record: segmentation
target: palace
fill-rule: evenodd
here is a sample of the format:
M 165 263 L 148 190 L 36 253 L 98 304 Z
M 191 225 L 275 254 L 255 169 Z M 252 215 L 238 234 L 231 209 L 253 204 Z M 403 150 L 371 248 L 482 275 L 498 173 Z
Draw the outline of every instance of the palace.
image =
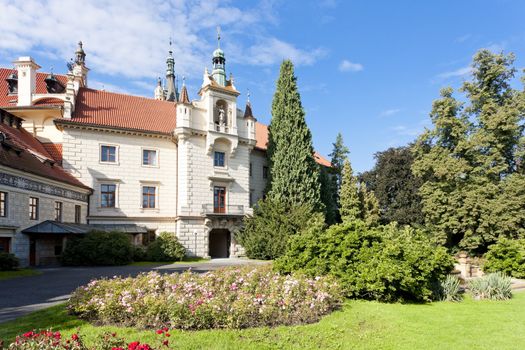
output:
M 226 257 L 243 255 L 243 249 L 235 240 L 234 233 L 240 226 L 244 217 L 251 214 L 254 203 L 264 196 L 268 171 L 266 152 L 268 128 L 255 119 L 249 99 L 242 110 L 238 105 L 239 92 L 232 76 L 226 77 L 226 56 L 219 47 L 213 52 L 211 73 L 205 68 L 197 100 L 190 100 L 184 78 L 179 90 L 175 73 L 175 61 L 171 51 L 167 57 L 166 78 L 164 87 L 160 78 L 151 98 L 128 95 L 89 88 L 85 51 L 80 41 L 74 59 L 69 65 L 67 74 L 42 73 L 38 71 L 41 67 L 30 57 L 21 57 L 14 62 L 15 69 L 0 68 L 0 250 L 12 252 L 18 256 L 22 265 L 42 265 L 56 262 L 69 237 L 98 229 L 123 231 L 129 233 L 136 244 L 146 244 L 162 231 L 173 232 L 191 256 Z M 329 162 L 316 153 L 317 162 L 328 167 Z

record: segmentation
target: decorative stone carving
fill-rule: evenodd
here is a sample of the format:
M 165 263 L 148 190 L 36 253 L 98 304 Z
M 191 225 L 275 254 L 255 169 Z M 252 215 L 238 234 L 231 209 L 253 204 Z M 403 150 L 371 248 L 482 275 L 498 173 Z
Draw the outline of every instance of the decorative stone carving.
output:
M 84 202 L 88 202 L 88 195 L 83 193 L 67 189 L 62 188 L 57 186 L 51 185 L 17 176 L 5 173 L 0 173 L 0 184 L 12 187 L 45 194 L 51 195 Z

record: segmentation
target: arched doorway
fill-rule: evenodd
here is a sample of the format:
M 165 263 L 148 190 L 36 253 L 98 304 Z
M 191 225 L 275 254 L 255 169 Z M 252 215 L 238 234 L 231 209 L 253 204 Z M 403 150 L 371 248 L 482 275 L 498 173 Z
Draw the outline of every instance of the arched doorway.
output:
M 230 231 L 226 229 L 214 229 L 210 231 L 209 238 L 209 256 L 212 258 L 227 258 L 230 256 L 230 252 L 231 238 Z

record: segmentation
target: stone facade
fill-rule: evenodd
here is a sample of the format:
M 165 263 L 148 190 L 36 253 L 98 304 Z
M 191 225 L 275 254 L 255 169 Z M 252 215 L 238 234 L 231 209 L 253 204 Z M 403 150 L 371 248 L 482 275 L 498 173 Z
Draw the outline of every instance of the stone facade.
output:
M 27 266 L 30 262 L 30 237 L 22 233 L 23 230 L 46 220 L 55 220 L 55 202 L 62 202 L 62 222 L 75 222 L 75 206 L 80 206 L 81 214 L 81 223 L 86 223 L 87 201 L 89 190 L 82 190 L 69 185 L 19 171 L 6 167 L 0 166 L 0 176 L 20 179 L 13 185 L 0 184 L 0 191 L 7 194 L 7 211 L 5 217 L 0 217 L 0 237 L 8 238 L 10 247 L 9 251 L 19 257 L 21 266 Z M 61 238 L 45 238 L 36 240 L 35 259 L 35 265 L 57 263 L 55 248 L 65 245 Z M 29 201 L 30 197 L 38 198 L 38 217 L 35 221 L 29 218 Z M 38 187 L 49 189 L 47 190 L 36 190 L 23 185 L 28 182 L 41 185 Z M 50 190 L 59 188 L 64 195 L 57 195 L 56 191 Z

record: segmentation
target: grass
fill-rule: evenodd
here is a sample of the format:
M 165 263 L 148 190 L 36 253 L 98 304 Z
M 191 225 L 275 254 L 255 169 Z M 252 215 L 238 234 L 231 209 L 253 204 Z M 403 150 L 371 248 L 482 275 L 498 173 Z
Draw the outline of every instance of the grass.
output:
M 19 270 L 9 271 L 0 271 L 0 280 L 5 280 L 14 278 L 30 276 L 39 275 L 41 274 L 41 272 L 33 269 L 17 269 Z
M 170 341 L 178 349 L 426 349 L 523 349 L 525 341 L 525 293 L 517 293 L 512 300 L 502 302 L 476 301 L 467 299 L 460 303 L 441 302 L 429 304 L 387 304 L 363 301 L 348 301 L 341 310 L 326 317 L 317 324 L 290 327 L 262 328 L 239 330 L 216 330 L 191 332 L 172 331 Z M 153 331 L 141 331 L 129 328 L 107 327 L 96 327 L 67 314 L 63 304 L 0 325 L 0 339 L 12 339 L 15 335 L 28 330 L 53 328 L 69 335 L 78 329 L 89 343 L 106 331 L 118 333 L 129 341 L 136 340 L 151 342 L 156 336 Z
M 161 265 L 178 264 L 199 263 L 203 263 L 208 262 L 211 260 L 198 257 L 188 257 L 181 261 L 169 262 L 164 262 L 144 261 L 134 262 L 129 265 L 133 266 L 148 266 Z

